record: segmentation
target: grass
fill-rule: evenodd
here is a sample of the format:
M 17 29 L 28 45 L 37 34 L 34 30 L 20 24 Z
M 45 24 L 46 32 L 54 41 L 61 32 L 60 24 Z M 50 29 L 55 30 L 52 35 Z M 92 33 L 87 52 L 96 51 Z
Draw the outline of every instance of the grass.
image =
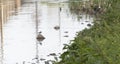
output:
M 120 3 L 120 1 L 118 0 L 109 0 L 111 5 L 112 6 L 110 6 L 106 8 L 106 11 L 103 15 L 102 13 L 99 17 L 102 19 L 99 21 L 94 21 L 94 26 L 89 29 L 86 29 L 81 32 L 79 32 L 79 33 L 72 42 L 74 43 L 66 45 L 65 45 L 63 49 L 67 49 L 66 53 L 65 51 L 61 56 L 60 55 L 61 61 L 56 61 L 52 64 L 120 64 L 120 41 L 119 43 L 120 39 L 120 12 L 119 14 L 120 8 L 119 9 Z

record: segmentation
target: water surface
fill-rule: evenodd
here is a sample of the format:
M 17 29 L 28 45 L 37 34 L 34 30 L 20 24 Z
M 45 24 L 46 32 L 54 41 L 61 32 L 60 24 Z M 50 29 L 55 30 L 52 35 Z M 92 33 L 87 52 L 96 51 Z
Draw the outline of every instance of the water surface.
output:
M 54 60 L 54 57 L 48 55 L 55 52 L 59 57 L 59 53 L 61 53 L 63 52 L 62 47 L 63 49 L 63 44 L 69 44 L 71 39 L 72 41 L 77 34 L 77 32 L 81 31 L 86 28 L 90 28 L 86 25 L 90 23 L 91 24 L 93 19 L 91 18 L 86 18 L 86 16 L 85 15 L 81 15 L 82 17 L 79 21 L 75 18 L 72 17 L 72 15 L 70 15 L 68 7 L 66 3 L 60 4 L 52 3 L 46 4 L 48 3 L 40 3 L 38 8 L 39 8 L 38 12 L 39 20 L 38 25 L 38 29 L 37 29 L 36 29 L 35 14 L 35 5 L 33 4 L 27 4 L 23 5 L 22 9 L 19 11 L 17 15 L 11 17 L 8 22 L 4 25 L 4 30 L 3 28 L 4 34 L 3 33 L 4 39 L 4 64 L 23 64 L 25 61 L 25 64 L 30 64 L 36 62 L 36 60 L 34 59 L 36 56 L 36 30 L 39 32 L 41 31 L 42 32 L 41 34 L 46 38 L 41 42 L 42 44 L 41 46 L 38 42 L 38 46 L 39 52 L 38 51 L 39 57 L 39 59 L 44 58 L 42 59 L 47 59 L 45 61 L 50 60 Z M 60 26 L 60 29 L 57 30 L 53 28 L 56 26 Z M 41 61 L 40 60 L 40 64 L 44 64 L 44 61 Z M 61 12 L 60 10 L 61 7 Z M 89 22 L 84 22 L 87 21 Z

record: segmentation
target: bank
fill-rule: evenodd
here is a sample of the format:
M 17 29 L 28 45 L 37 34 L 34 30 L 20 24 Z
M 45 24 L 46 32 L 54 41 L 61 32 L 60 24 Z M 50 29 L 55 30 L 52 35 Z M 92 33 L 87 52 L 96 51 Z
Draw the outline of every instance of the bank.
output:
M 120 27 L 119 29 L 120 23 L 120 12 L 119 14 L 120 9 L 119 4 L 120 6 L 120 1 L 118 0 L 109 0 L 109 3 L 111 3 L 107 9 L 106 7 L 106 12 L 105 12 L 99 16 L 100 20 L 98 21 L 94 21 L 94 27 L 93 25 L 90 29 L 86 29 L 78 33 L 78 34 L 73 41 L 70 41 L 73 43 L 65 45 L 63 49 L 64 50 L 68 50 L 65 52 L 60 56 L 61 60 L 59 61 L 54 61 L 53 64 L 119 64 L 120 62 L 120 41 L 119 43 L 120 35 Z

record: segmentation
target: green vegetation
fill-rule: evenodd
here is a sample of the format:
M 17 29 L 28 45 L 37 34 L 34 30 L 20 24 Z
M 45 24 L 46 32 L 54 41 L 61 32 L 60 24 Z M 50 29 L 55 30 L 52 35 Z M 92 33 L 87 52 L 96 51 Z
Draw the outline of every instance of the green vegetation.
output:
M 57 61 L 52 64 L 120 64 L 120 6 L 119 8 L 120 4 L 120 0 L 106 0 L 109 4 L 103 8 L 107 9 L 106 10 L 106 12 L 105 12 L 99 16 L 102 19 L 99 21 L 95 21 L 94 23 L 94 27 L 93 25 L 90 29 L 86 29 L 81 32 L 79 32 L 77 36 L 75 38 L 70 45 L 65 45 L 63 49 L 67 49 L 66 53 L 65 51 L 61 56 L 60 55 L 61 61 Z

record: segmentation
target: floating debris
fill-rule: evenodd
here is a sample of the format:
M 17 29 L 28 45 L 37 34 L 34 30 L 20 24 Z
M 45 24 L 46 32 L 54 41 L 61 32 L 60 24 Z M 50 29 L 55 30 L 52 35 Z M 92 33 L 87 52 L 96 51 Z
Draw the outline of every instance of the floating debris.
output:
M 93 26 L 91 24 L 87 24 L 87 26 L 90 26 L 88 27 Z
M 39 59 L 42 61 L 46 60 L 47 59 L 41 58 Z
M 85 23 L 80 23 L 83 24 Z
M 66 37 L 70 37 L 67 35 L 63 36 Z
M 60 54 L 62 53 L 57 53 Z
M 51 53 L 47 56 L 57 56 L 56 53 Z
M 45 38 L 41 33 L 43 32 L 39 32 L 39 34 L 38 34 L 36 39 L 39 41 L 43 41 Z
M 31 60 L 39 59 L 37 58 L 38 57 L 34 58 Z
M 68 31 L 63 32 L 66 33 L 68 33 Z
M 60 26 L 55 26 L 54 29 L 58 30 L 59 28 L 60 30 Z

